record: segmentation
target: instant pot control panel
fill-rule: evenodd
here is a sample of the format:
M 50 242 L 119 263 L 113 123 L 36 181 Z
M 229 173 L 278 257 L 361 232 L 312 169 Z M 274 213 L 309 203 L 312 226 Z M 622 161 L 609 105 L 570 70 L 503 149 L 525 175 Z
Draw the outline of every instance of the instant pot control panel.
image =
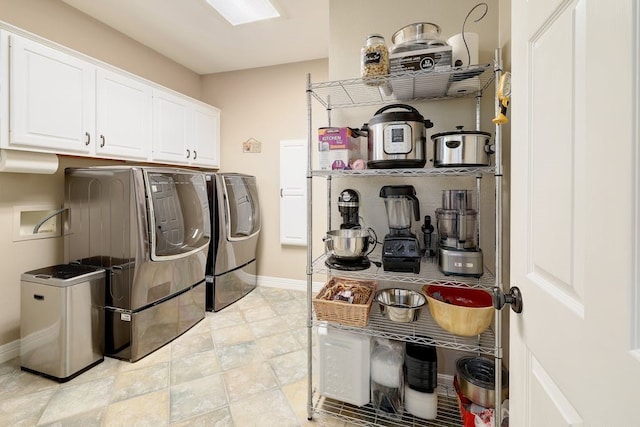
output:
M 387 154 L 407 154 L 412 151 L 413 139 L 412 130 L 411 126 L 405 123 L 392 123 L 384 126 L 384 152 Z

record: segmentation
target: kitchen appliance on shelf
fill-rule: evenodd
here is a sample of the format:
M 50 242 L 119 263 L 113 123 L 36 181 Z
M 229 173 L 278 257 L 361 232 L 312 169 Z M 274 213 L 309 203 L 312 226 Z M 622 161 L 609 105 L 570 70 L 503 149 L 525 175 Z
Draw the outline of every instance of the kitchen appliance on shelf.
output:
M 384 199 L 390 232 L 384 238 L 382 253 L 382 263 L 384 271 L 405 272 L 412 272 L 416 274 L 420 272 L 421 249 L 415 233 L 411 233 L 412 213 L 416 221 L 420 218 L 419 204 L 414 186 L 408 185 L 382 186 L 379 196 Z
M 205 173 L 208 199 L 211 208 L 209 218 L 213 235 L 206 263 L 206 311 L 219 311 L 251 292 L 257 286 L 257 245 L 261 227 L 261 219 L 256 177 L 239 173 Z
M 360 228 L 359 215 L 359 194 L 356 190 L 350 189 L 345 189 L 340 194 L 338 200 L 338 209 L 342 218 L 342 224 L 340 225 L 340 229 L 349 229 Z
M 443 190 L 443 207 L 436 210 L 437 226 L 439 238 L 438 261 L 440 270 L 446 275 L 451 275 L 479 277 L 483 274 L 483 254 L 478 245 L 477 212 L 473 207 L 472 200 L 472 190 Z
M 491 144 L 491 134 L 487 132 L 463 130 L 463 126 L 457 126 L 455 131 L 450 131 L 438 133 L 430 136 L 434 143 L 434 167 L 441 167 L 490 166 L 490 157 L 494 152 L 494 148 Z
M 426 162 L 426 129 L 433 127 L 433 123 L 422 116 L 416 108 L 403 104 L 392 104 L 380 108 L 370 120 L 361 129 L 367 131 L 369 152 L 368 167 L 376 169 L 401 168 L 423 168 Z M 387 111 L 392 109 L 401 109 L 406 111 Z
M 425 258 L 433 258 L 435 255 L 435 249 L 433 249 L 433 233 L 435 229 L 432 223 L 431 216 L 427 214 L 424 218 L 424 222 L 421 228 L 423 239 L 424 250 L 424 254 Z
M 65 227 L 65 262 L 104 268 L 106 272 L 105 309 L 105 355 L 134 362 L 149 354 L 182 334 L 205 317 L 204 299 L 206 254 L 211 236 L 210 224 L 207 220 L 209 210 L 204 177 L 200 172 L 174 168 L 129 166 L 105 166 L 84 168 L 69 168 L 65 170 L 65 207 L 68 211 Z
M 327 256 L 324 264 L 329 268 L 347 271 L 357 271 L 369 268 L 371 263 L 368 257 L 375 247 L 376 241 L 375 233 L 369 228 L 362 228 L 359 215 L 360 196 L 357 190 L 347 189 L 340 192 L 337 205 L 342 219 L 341 229 L 328 231 L 324 239 L 325 243 L 325 252 Z M 369 247 L 373 242 L 373 246 L 370 250 Z

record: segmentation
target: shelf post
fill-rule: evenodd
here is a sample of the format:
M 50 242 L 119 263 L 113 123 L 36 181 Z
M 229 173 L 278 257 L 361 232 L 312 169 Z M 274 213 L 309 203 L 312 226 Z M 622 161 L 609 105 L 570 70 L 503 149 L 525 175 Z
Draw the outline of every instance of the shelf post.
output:
M 502 230 L 503 225 L 502 216 L 503 212 L 502 201 L 502 132 L 501 125 L 495 124 L 495 167 L 494 171 L 495 177 L 495 259 L 496 266 L 495 277 L 495 286 L 502 290 L 503 286 L 502 279 L 502 270 L 503 266 L 502 259 Z M 495 392 L 494 425 L 498 427 L 501 423 L 500 417 L 502 401 L 501 402 L 502 379 L 502 312 L 496 310 L 494 322 L 495 326 L 496 353 L 495 358 Z M 495 49 L 495 63 L 494 67 L 495 79 L 495 91 L 494 95 L 495 105 L 495 113 L 494 118 L 500 111 L 500 105 L 498 97 L 498 85 L 502 72 L 502 55 L 501 48 Z
M 312 119 L 311 98 L 312 94 L 311 85 L 311 76 L 310 72 L 307 76 L 306 98 L 307 104 L 307 119 L 308 123 L 307 136 L 307 173 L 306 177 L 307 219 L 307 265 L 306 269 L 307 287 L 307 335 L 308 343 L 312 342 L 312 276 L 312 263 L 313 259 L 312 248 L 312 160 Z M 307 378 L 308 384 L 307 419 L 311 421 L 313 412 L 312 401 L 313 397 L 312 388 L 312 351 L 307 351 L 307 367 L 308 373 Z

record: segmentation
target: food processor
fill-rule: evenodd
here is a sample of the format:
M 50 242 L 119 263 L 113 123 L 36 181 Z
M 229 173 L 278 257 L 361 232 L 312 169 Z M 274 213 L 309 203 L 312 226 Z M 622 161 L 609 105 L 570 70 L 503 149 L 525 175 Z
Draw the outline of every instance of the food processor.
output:
M 438 261 L 440 270 L 446 275 L 451 275 L 479 277 L 483 274 L 483 257 L 482 252 L 478 245 L 477 222 L 477 211 L 472 207 L 472 190 L 443 190 L 443 207 L 436 209 L 437 227 L 439 240 L 438 245 Z
M 411 232 L 412 214 L 416 221 L 420 219 L 419 204 L 414 186 L 409 185 L 395 185 L 391 186 L 382 186 L 379 196 L 384 199 L 388 220 L 389 232 L 384 239 L 382 251 L 382 263 L 384 271 L 405 272 L 411 272 L 418 274 L 420 270 L 421 249 L 416 235 Z

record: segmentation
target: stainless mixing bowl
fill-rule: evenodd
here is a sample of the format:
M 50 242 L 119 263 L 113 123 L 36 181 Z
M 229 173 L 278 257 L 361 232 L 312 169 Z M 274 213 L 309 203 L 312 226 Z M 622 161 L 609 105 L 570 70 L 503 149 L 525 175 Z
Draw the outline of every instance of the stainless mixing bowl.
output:
M 370 241 L 370 234 L 368 230 L 358 229 L 341 229 L 328 231 L 325 238 L 326 255 L 330 256 L 332 255 L 339 259 L 349 259 L 353 260 L 366 256 Z
M 388 317 L 391 321 L 404 323 L 411 322 L 418 320 L 422 308 L 426 303 L 426 297 L 420 292 L 407 289 L 397 288 L 391 288 L 377 291 L 375 299 L 379 304 L 381 312 L 384 317 Z

